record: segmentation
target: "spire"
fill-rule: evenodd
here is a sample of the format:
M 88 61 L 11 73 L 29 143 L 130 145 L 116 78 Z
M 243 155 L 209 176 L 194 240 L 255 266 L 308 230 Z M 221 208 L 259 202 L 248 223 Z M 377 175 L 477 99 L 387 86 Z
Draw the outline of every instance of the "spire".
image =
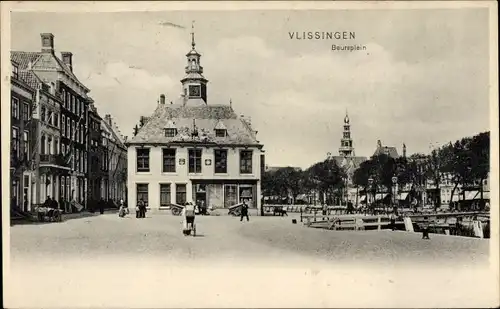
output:
M 344 123 L 347 124 L 349 124 L 349 120 L 348 111 L 346 107 L 346 114 L 344 119 Z
M 192 46 L 192 50 L 195 50 L 195 44 L 194 29 L 194 22 L 195 22 L 193 19 L 192 24 L 192 30 L 191 34 L 192 40 L 191 44 Z
M 231 108 L 232 108 L 232 100 L 230 97 L 229 103 Z

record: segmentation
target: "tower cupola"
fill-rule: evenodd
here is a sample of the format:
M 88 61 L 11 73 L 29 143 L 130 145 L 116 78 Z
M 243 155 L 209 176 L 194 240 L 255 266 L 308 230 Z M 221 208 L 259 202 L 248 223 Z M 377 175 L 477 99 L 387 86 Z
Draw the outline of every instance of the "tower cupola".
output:
M 189 100 L 202 100 L 206 105 L 207 101 L 207 85 L 208 81 L 203 75 L 203 68 L 200 62 L 201 54 L 197 52 L 196 48 L 194 28 L 194 20 L 192 24 L 191 41 L 191 50 L 186 54 L 187 62 L 187 66 L 185 67 L 185 71 L 186 75 L 181 81 L 186 104 L 189 104 Z

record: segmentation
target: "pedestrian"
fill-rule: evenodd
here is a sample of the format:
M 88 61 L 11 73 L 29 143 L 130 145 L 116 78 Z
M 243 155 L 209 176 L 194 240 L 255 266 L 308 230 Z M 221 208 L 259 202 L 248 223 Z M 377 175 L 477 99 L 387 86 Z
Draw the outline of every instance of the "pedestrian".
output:
M 249 208 L 247 203 L 247 199 L 243 199 L 243 203 L 241 207 L 241 216 L 240 221 L 243 221 L 243 218 L 246 217 L 248 223 L 249 219 L 248 212 L 248 208 Z
M 429 221 L 428 217 L 424 217 L 424 221 L 422 227 L 422 239 L 430 239 L 429 234 Z
M 392 231 L 395 231 L 396 225 L 396 214 L 397 213 L 393 212 L 390 217 L 391 227 Z
M 136 218 L 144 218 L 145 216 L 145 212 L 143 217 L 143 214 L 145 206 L 144 200 L 141 198 L 138 203 L 138 205 L 136 209 Z
M 102 197 L 101 200 L 99 202 L 99 206 L 100 214 L 104 214 L 104 206 L 105 202 Z
M 147 207 L 146 201 L 145 203 L 144 200 L 142 205 L 141 212 L 141 217 L 144 218 L 146 217 Z

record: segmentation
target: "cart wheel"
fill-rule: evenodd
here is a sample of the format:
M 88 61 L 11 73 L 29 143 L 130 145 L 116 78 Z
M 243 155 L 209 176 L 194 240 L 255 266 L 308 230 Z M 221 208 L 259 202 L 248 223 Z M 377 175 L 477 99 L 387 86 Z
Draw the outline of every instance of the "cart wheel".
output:
M 181 214 L 181 210 L 177 208 L 172 208 L 172 214 L 176 216 L 180 215 Z
M 55 211 L 53 217 L 54 215 L 54 221 L 59 222 L 63 221 L 62 220 L 62 217 L 60 212 L 59 211 Z

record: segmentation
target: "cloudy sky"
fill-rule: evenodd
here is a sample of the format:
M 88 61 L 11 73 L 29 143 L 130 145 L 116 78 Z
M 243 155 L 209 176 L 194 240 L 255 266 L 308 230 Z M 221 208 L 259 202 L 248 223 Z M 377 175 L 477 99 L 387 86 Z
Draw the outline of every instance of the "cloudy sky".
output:
M 342 133 L 342 122 L 347 108 L 351 120 L 356 155 L 370 156 L 379 138 L 384 145 L 396 146 L 399 152 L 405 142 L 409 153 L 428 152 L 430 144 L 440 144 L 489 129 L 488 78 L 489 74 L 488 11 L 484 9 L 428 10 L 284 11 L 178 12 L 123 13 L 12 13 L 12 50 L 40 51 L 40 32 L 54 33 L 56 52 L 72 51 L 75 74 L 89 87 L 101 115 L 109 113 L 116 119 L 124 135 L 130 135 L 140 115 L 151 115 L 162 92 L 172 101 L 179 96 L 186 63 L 185 55 L 190 49 L 191 20 L 195 20 L 196 43 L 209 85 L 209 104 L 229 104 L 230 98 L 237 113 L 250 116 L 259 138 L 266 148 L 266 162 L 270 165 L 306 167 L 324 158 L 328 152 L 337 153 Z M 356 33 L 356 40 L 348 42 L 325 40 L 291 40 L 288 33 L 295 31 L 351 31 Z M 332 52 L 331 43 L 366 45 L 367 51 L 345 52 Z M 168 22 L 185 28 L 168 26 Z

